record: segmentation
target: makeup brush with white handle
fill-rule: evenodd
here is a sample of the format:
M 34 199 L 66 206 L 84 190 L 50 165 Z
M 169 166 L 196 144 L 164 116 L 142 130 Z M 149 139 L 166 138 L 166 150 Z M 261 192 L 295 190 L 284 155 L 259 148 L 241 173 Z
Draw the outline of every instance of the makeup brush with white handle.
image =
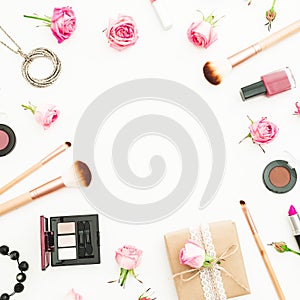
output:
M 206 79 L 212 84 L 217 85 L 221 83 L 223 78 L 236 66 L 277 43 L 297 32 L 300 30 L 300 20 L 297 20 L 289 25 L 254 44 L 240 51 L 235 54 L 230 56 L 226 59 L 214 62 L 210 61 L 206 62 L 203 68 L 203 72 Z
M 75 161 L 71 167 L 61 176 L 54 179 L 34 189 L 8 201 L 0 205 L 0 216 L 22 206 L 53 192 L 65 187 L 78 187 L 82 186 L 84 187 L 88 187 L 91 181 L 92 176 L 90 170 L 86 164 L 81 161 Z

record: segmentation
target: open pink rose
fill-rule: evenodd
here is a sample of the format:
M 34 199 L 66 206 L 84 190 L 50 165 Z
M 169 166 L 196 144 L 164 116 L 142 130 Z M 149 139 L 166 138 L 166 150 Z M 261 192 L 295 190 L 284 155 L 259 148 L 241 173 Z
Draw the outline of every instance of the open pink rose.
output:
M 137 42 L 138 38 L 138 33 L 136 24 L 132 17 L 120 14 L 116 20 L 110 19 L 108 28 L 106 30 L 106 36 L 111 47 L 115 49 L 120 51 L 132 46 Z
M 296 102 L 295 105 L 297 110 L 295 111 L 294 112 L 295 115 L 300 115 L 300 106 L 299 102 Z
M 189 41 L 198 47 L 208 48 L 211 44 L 217 40 L 218 36 L 213 27 L 213 25 L 208 22 L 204 20 L 200 20 L 202 21 L 195 23 L 193 22 L 190 26 L 187 31 L 187 34 Z
M 83 299 L 81 295 L 77 293 L 76 293 L 74 289 L 71 289 L 64 299 L 65 300 L 81 300 Z
M 254 143 L 261 144 L 267 144 L 274 140 L 278 133 L 279 129 L 275 124 L 269 121 L 268 122 L 266 117 L 262 117 L 260 121 L 254 122 L 249 126 L 250 134 Z
M 76 28 L 76 18 L 74 12 L 71 8 L 67 6 L 67 7 L 58 8 L 54 8 L 54 9 L 51 21 L 51 30 L 53 34 L 56 38 L 58 42 L 59 43 L 63 43 L 62 42 L 70 37 L 75 30 Z
M 193 268 L 198 269 L 203 266 L 203 264 L 205 261 L 205 251 L 203 247 L 201 245 L 190 239 L 185 243 L 185 247 L 181 249 L 179 254 L 180 262 L 181 264 L 186 265 L 187 265 Z
M 249 131 L 250 131 L 239 143 L 248 138 L 252 139 L 253 143 L 257 144 L 262 150 L 264 153 L 265 151 L 262 146 L 262 145 L 267 144 L 274 140 L 277 135 L 278 135 L 279 129 L 275 124 L 269 121 L 268 122 L 266 117 L 262 117 L 260 120 L 255 122 L 251 120 L 248 115 L 248 119 L 250 120 L 251 124 L 249 127 Z
M 23 104 L 22 107 L 26 110 L 30 110 L 33 114 L 36 121 L 41 125 L 42 125 L 45 130 L 50 128 L 53 123 L 57 121 L 59 114 L 60 116 L 60 111 L 57 109 L 55 105 L 51 104 L 44 104 L 37 106 L 34 105 L 29 102 L 28 106 Z
M 118 265 L 122 268 L 127 270 L 131 270 L 136 268 L 140 263 L 142 255 L 142 250 L 140 250 L 133 246 L 129 245 L 125 245 L 121 248 L 120 248 L 116 251 L 115 258 Z

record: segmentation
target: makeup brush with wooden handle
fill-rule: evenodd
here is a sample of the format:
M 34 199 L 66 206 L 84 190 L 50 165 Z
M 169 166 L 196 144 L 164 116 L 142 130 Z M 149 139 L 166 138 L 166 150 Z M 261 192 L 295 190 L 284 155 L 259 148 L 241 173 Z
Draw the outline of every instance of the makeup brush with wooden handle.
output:
M 81 186 L 86 187 L 90 184 L 92 176 L 89 168 L 86 164 L 81 161 L 75 161 L 71 167 L 61 176 L 54 179 L 34 189 L 19 196 L 4 203 L 0 204 L 0 215 L 2 215 L 20 207 L 44 196 L 65 187 L 79 187 Z
M 289 25 L 265 38 L 254 44 L 240 51 L 235 54 L 230 56 L 226 59 L 214 62 L 210 61 L 206 62 L 203 68 L 203 72 L 205 77 L 211 84 L 216 85 L 221 84 L 222 80 L 234 67 L 238 65 L 259 53 L 297 32 L 300 30 L 300 20 L 297 20 Z
M 69 142 L 65 142 L 64 144 L 60 146 L 45 157 L 41 160 L 29 168 L 12 180 L 0 188 L 0 195 L 2 194 L 9 189 L 28 176 L 43 166 L 51 160 L 66 150 L 70 147 L 71 147 L 71 143 Z

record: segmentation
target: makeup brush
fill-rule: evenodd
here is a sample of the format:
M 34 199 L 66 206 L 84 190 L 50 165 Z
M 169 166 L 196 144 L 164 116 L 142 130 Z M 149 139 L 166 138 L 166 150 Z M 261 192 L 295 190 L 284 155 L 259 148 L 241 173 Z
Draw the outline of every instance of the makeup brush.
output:
M 66 142 L 53 151 L 48 155 L 25 171 L 21 174 L 8 183 L 2 187 L 0 189 L 0 195 L 2 194 L 9 189 L 28 176 L 54 158 L 66 150 L 70 147 L 71 147 L 71 143 L 70 142 Z
M 256 227 L 249 211 L 245 202 L 245 201 L 241 200 L 240 203 L 241 207 L 246 219 L 251 231 L 259 251 L 272 282 L 277 294 L 279 300 L 285 300 L 285 297 L 281 288 L 279 282 L 273 269 L 270 261 L 267 255 L 267 253 L 259 236 Z
M 2 215 L 13 210 L 31 202 L 46 195 L 65 187 L 85 187 L 89 186 L 92 177 L 90 170 L 86 164 L 81 161 L 75 161 L 71 167 L 61 176 L 54 179 L 34 189 L 4 203 L 0 205 L 0 215 Z
M 203 68 L 203 72 L 206 79 L 212 84 L 217 85 L 221 83 L 223 78 L 236 66 L 247 60 L 252 57 L 286 38 L 300 30 L 300 20 L 297 20 L 289 25 L 254 44 L 230 56 L 226 59 L 214 62 L 210 61 L 206 62 Z

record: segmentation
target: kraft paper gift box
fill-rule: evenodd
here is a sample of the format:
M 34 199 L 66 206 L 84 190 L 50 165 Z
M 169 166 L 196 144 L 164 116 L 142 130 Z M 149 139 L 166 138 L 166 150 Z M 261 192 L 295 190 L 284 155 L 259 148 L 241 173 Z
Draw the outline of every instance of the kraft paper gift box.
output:
M 208 223 L 217 258 L 218 257 L 233 245 L 236 245 L 236 249 L 234 253 L 221 262 L 220 266 L 224 268 L 225 272 L 221 270 L 221 275 L 225 291 L 227 298 L 232 298 L 243 295 L 250 294 L 250 290 L 239 241 L 235 223 L 232 221 L 219 221 L 219 222 Z M 170 266 L 172 274 L 179 274 L 192 268 L 188 266 L 180 264 L 179 255 L 181 249 L 184 248 L 186 241 L 191 238 L 190 229 L 184 229 L 178 231 L 165 234 L 164 238 Z M 200 274 L 187 281 L 182 280 L 181 276 L 176 276 L 173 278 L 179 300 L 204 300 L 206 299 L 204 295 L 200 278 Z M 186 273 L 183 277 L 192 276 L 193 273 Z

